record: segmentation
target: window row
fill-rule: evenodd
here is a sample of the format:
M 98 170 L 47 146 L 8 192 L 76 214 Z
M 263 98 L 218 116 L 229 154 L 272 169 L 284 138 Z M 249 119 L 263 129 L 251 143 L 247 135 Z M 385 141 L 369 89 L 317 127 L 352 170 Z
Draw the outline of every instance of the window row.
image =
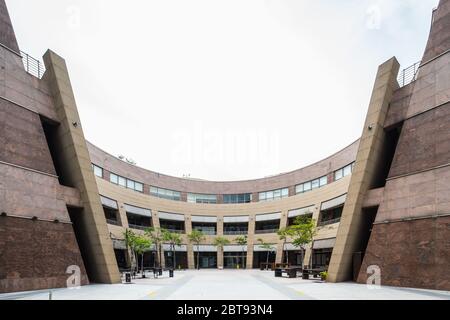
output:
M 143 184 L 130 179 L 125 178 L 112 173 L 110 173 L 110 182 L 126 188 L 134 190 L 139 192 L 143 192 Z
M 289 196 L 289 189 L 287 188 L 282 188 L 284 189 L 279 189 L 270 191 L 262 192 L 259 193 L 259 201 L 270 201 L 278 199 L 281 199 Z
M 227 204 L 244 203 L 248 203 L 252 202 L 252 195 L 251 193 L 248 193 L 244 194 L 233 194 L 223 195 L 223 203 Z
M 353 161 L 353 163 L 346 166 L 345 167 L 335 171 L 334 174 L 334 180 L 336 181 L 342 179 L 342 178 L 351 174 L 353 170 L 355 164 Z
M 323 176 L 323 177 L 310 181 L 300 184 L 296 186 L 296 194 L 307 192 L 324 186 L 327 185 L 327 176 Z
M 217 195 L 207 194 L 200 194 L 188 193 L 187 198 L 187 202 L 192 203 L 214 204 L 218 203 L 217 202 Z
M 150 187 L 150 194 L 153 196 L 170 200 L 174 200 L 179 201 L 181 200 L 181 193 L 177 191 L 155 187 Z

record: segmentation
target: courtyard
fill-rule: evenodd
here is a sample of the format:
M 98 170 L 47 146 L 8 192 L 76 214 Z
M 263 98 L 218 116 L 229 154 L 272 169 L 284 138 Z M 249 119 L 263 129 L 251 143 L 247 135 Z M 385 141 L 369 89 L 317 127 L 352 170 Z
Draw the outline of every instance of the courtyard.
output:
M 304 280 L 300 278 L 275 278 L 272 271 L 246 270 L 187 270 L 175 272 L 174 278 L 169 278 L 166 273 L 163 277 L 157 278 L 133 279 L 132 284 L 115 284 L 111 285 L 99 284 L 93 284 L 79 288 L 69 288 L 0 294 L 0 300 L 49 300 L 51 295 L 51 300 L 450 300 L 450 291 L 444 291 L 391 287 L 383 286 L 377 289 L 365 285 L 348 282 L 344 283 L 325 283 L 318 279 Z

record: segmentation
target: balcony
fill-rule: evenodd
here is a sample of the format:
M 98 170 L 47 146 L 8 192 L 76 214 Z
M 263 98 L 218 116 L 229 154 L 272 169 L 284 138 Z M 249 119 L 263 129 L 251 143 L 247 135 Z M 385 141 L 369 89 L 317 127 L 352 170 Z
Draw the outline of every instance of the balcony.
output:
M 339 218 L 323 221 L 318 222 L 318 227 L 329 225 L 337 223 L 339 223 L 341 219 L 339 216 Z
M 224 230 L 224 235 L 246 235 L 248 234 L 248 230 L 229 230 L 231 231 Z
M 421 61 L 419 61 L 408 67 L 400 71 L 400 72 L 397 79 L 400 86 L 401 87 L 403 87 L 411 83 L 417 79 L 417 75 L 419 67 L 420 67 Z
M 150 226 L 146 226 L 131 224 L 129 222 L 129 227 L 132 229 L 142 230 L 145 231 L 146 229 L 152 227 Z
M 106 219 L 107 224 L 119 226 L 121 226 L 121 223 L 120 225 L 119 221 L 112 219 Z
M 41 79 L 46 71 L 45 68 L 44 64 L 39 61 L 39 60 L 32 57 L 26 53 L 22 51 L 20 51 L 25 70 L 28 73 L 39 79 Z
M 276 233 L 280 230 L 278 229 L 267 229 L 263 230 L 257 230 L 256 229 L 255 234 L 263 234 Z

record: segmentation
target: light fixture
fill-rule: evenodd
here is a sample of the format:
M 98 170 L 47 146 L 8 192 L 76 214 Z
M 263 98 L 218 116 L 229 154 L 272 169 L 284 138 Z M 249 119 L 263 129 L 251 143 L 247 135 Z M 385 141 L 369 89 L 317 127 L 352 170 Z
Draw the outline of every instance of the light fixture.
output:
M 78 121 L 77 123 L 76 121 L 71 124 L 76 128 L 78 127 Z

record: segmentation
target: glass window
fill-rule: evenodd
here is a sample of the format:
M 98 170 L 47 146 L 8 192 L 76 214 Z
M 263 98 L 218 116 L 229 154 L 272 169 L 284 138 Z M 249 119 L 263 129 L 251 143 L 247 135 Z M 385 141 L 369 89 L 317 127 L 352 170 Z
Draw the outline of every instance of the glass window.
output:
M 181 194 L 180 192 L 166 189 L 155 187 L 151 186 L 153 187 L 150 187 L 150 194 L 153 196 L 170 200 L 174 200 L 178 201 L 181 200 Z
M 335 180 L 339 180 L 343 178 L 343 171 L 344 170 L 340 169 L 336 171 L 335 174 Z
M 127 179 L 127 188 L 134 189 L 135 189 L 135 182 L 132 180 Z
M 103 170 L 102 168 L 95 165 L 93 165 L 94 173 L 97 177 L 103 178 Z
M 320 179 L 315 179 L 317 180 L 313 180 L 311 183 L 312 190 L 313 189 L 319 188 L 320 185 L 319 180 Z
M 210 204 L 217 203 L 217 196 L 215 195 L 199 194 L 195 194 L 189 193 L 187 197 L 188 202 L 193 203 L 203 203 Z
M 110 175 L 110 181 L 111 183 L 118 184 L 118 176 L 112 173 Z
M 289 190 L 288 188 L 284 188 L 283 190 L 282 188 L 282 198 L 290 196 L 289 195 Z
M 139 192 L 143 192 L 143 184 L 138 182 L 135 182 L 135 190 Z
M 320 178 L 320 187 L 325 186 L 323 185 L 327 185 L 327 176 L 324 176 Z
M 126 187 L 126 179 L 120 176 L 118 178 L 118 184 L 121 186 Z
M 352 165 L 350 165 L 346 166 L 343 170 L 343 176 L 347 176 L 351 174 L 352 170 Z
M 305 182 L 303 186 L 304 192 L 310 191 L 312 187 L 311 182 Z

